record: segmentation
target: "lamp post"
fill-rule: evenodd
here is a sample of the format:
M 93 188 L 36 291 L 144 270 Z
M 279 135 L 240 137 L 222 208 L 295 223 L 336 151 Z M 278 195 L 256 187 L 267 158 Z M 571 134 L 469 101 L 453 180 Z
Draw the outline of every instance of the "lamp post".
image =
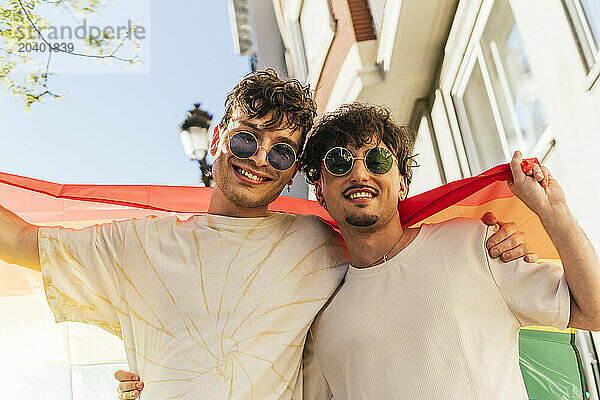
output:
M 185 120 L 180 127 L 180 136 L 186 155 L 192 160 L 196 160 L 199 164 L 202 176 L 202 181 L 205 187 L 212 186 L 212 175 L 211 166 L 207 163 L 206 158 L 209 147 L 209 137 L 208 128 L 210 127 L 212 116 L 208 111 L 200 108 L 201 104 L 196 102 L 193 109 L 188 112 Z

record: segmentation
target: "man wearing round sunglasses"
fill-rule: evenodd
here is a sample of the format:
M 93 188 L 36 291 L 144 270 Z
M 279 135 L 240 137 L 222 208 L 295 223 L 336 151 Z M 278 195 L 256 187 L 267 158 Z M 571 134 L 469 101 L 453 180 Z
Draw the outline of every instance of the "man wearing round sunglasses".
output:
M 521 154 L 516 152 L 511 163 L 513 178 L 508 184 L 514 194 L 538 215 L 561 256 L 564 267 L 550 263 L 530 264 L 518 259 L 505 265 L 488 255 L 490 229 L 476 220 L 459 219 L 417 228 L 403 228 L 398 212 L 398 203 L 406 197 L 412 174 L 412 133 L 405 127 L 397 126 L 386 109 L 353 103 L 324 116 L 314 129 L 306 145 L 302 168 L 315 187 L 318 200 L 337 222 L 350 253 L 351 261 L 344 281 L 315 320 L 308 334 L 304 356 L 304 400 L 337 399 L 528 399 L 519 369 L 518 334 L 520 326 L 534 325 L 600 330 L 600 263 L 589 241 L 568 210 L 562 190 L 545 167 L 536 166 L 526 174 L 521 169 Z
M 41 271 L 48 301 L 58 321 L 76 321 L 94 324 L 122 338 L 130 368 L 145 380 L 136 382 L 130 395 L 138 394 L 144 384 L 144 399 L 288 399 L 301 397 L 301 356 L 306 333 L 313 318 L 338 285 L 346 270 L 348 255 L 340 236 L 316 217 L 268 212 L 268 206 L 292 179 L 296 171 L 298 153 L 313 123 L 316 107 L 309 89 L 295 80 L 282 80 L 272 71 L 259 71 L 249 75 L 237 85 L 227 98 L 224 117 L 215 132 L 210 151 L 216 156 L 213 166 L 214 188 L 207 213 L 182 221 L 174 217 L 131 219 L 77 230 L 31 225 L 0 206 L 0 259 Z

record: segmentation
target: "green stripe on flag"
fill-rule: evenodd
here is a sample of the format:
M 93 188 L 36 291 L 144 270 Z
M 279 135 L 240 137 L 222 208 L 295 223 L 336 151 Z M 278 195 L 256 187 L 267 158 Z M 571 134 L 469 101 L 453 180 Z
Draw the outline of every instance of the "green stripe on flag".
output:
M 574 333 L 555 332 L 521 329 L 519 338 L 520 366 L 529 398 L 539 400 L 578 400 L 585 399 L 585 387 L 579 354 L 575 345 L 575 337 Z

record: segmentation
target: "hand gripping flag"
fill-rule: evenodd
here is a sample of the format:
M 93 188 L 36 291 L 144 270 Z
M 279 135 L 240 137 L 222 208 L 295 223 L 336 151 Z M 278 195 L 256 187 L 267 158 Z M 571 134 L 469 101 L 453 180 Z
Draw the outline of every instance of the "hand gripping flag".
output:
M 29 222 L 41 225 L 59 225 L 78 228 L 111 221 L 153 215 L 176 215 L 182 219 L 207 211 L 213 188 L 146 185 L 64 185 L 4 173 L 0 173 L 0 203 Z M 486 211 L 492 211 L 500 221 L 514 221 L 525 234 L 531 250 L 537 253 L 541 259 L 559 262 L 557 252 L 537 216 L 512 194 L 506 182 L 511 176 L 510 166 L 504 163 L 476 176 L 452 182 L 424 193 L 411 197 L 400 203 L 399 210 L 404 227 L 413 227 L 425 223 L 436 223 L 459 217 L 481 218 Z M 530 398 L 557 399 L 581 399 L 585 390 L 578 353 L 574 346 L 574 330 L 558 331 L 540 326 L 520 331 L 521 368 Z M 27 270 L 0 263 L 0 297 L 23 295 L 41 291 L 39 276 Z M 324 209 L 312 201 L 281 196 L 268 207 L 273 211 L 316 215 L 337 229 L 335 223 Z M 526 160 L 522 168 L 530 168 L 536 160 Z

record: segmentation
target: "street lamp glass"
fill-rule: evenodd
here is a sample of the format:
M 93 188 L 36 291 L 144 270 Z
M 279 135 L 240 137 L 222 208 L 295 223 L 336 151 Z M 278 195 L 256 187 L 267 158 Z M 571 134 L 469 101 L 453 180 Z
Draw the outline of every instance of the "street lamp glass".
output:
M 209 144 L 208 129 L 192 126 L 186 130 L 181 131 L 180 137 L 187 157 L 194 160 L 201 160 L 206 154 L 208 150 Z

